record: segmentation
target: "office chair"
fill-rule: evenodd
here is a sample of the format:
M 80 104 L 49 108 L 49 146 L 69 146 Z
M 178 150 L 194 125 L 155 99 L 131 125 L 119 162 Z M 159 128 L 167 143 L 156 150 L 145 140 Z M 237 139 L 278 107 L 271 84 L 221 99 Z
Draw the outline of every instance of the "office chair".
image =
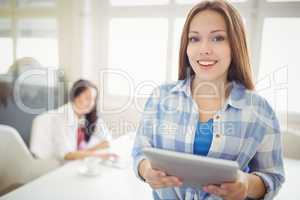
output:
M 0 125 L 0 196 L 15 189 L 20 186 L 25 184 L 34 179 L 58 167 L 59 163 L 54 160 L 36 160 L 29 151 L 27 147 L 17 131 L 13 128 L 9 126 L 4 125 Z

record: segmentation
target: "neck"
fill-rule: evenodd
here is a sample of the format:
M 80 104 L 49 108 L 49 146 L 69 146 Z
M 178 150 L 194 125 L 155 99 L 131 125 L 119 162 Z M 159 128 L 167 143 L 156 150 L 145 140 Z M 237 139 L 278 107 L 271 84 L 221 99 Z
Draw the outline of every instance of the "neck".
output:
M 199 79 L 197 76 L 195 76 L 192 81 L 191 88 L 193 96 L 196 96 L 204 98 L 215 99 L 223 99 L 227 97 L 228 95 L 228 89 L 229 83 L 225 80 L 218 80 L 208 81 Z

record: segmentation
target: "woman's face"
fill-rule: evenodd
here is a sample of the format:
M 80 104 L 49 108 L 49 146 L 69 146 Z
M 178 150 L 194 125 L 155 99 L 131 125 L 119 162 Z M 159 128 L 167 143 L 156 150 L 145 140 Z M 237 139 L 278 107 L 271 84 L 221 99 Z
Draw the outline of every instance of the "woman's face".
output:
M 208 10 L 204 10 L 195 15 L 190 24 L 188 36 L 187 54 L 192 68 L 195 73 L 197 79 L 204 81 L 222 81 L 226 82 L 229 66 L 231 62 L 231 50 L 228 38 L 227 29 L 225 21 L 222 15 L 215 11 Z
M 87 114 L 92 110 L 95 105 L 96 101 L 97 91 L 93 88 L 87 88 L 81 93 L 80 94 L 80 95 L 75 98 L 73 103 L 74 103 L 76 113 L 83 115 Z

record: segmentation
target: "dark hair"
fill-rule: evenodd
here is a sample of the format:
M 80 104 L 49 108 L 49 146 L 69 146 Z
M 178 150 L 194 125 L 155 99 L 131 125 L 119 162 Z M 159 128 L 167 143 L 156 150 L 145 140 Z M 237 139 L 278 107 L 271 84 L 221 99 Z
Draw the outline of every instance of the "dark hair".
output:
M 241 17 L 238 12 L 231 4 L 224 0 L 207 0 L 197 4 L 191 9 L 188 15 L 184 25 L 181 37 L 181 42 L 179 56 L 179 75 L 178 79 L 182 80 L 186 79 L 188 75 L 193 75 L 194 71 L 191 69 L 189 61 L 186 52 L 188 44 L 188 35 L 190 24 L 195 15 L 202 11 L 207 10 L 211 10 L 217 12 L 223 16 L 227 26 L 229 37 L 230 45 L 232 52 L 232 60 L 229 68 L 227 80 L 230 81 L 236 81 L 243 84 L 246 88 L 251 90 L 254 89 L 254 85 L 252 77 L 252 73 L 247 45 L 244 25 Z
M 6 82 L 1 80 L 0 83 L 0 108 L 1 106 L 6 107 L 8 103 L 8 99 L 11 95 L 12 91 L 11 93 L 11 86 L 8 86 L 10 85 Z
M 91 88 L 95 89 L 97 91 L 96 100 L 95 104 L 91 111 L 85 115 L 85 123 L 83 128 L 84 128 L 85 137 L 85 141 L 89 141 L 92 134 L 94 133 L 96 125 L 98 118 L 97 111 L 98 91 L 96 85 L 87 80 L 79 79 L 81 80 L 76 81 L 73 85 L 70 92 L 70 101 L 74 102 L 75 99 L 82 93 L 88 89 Z

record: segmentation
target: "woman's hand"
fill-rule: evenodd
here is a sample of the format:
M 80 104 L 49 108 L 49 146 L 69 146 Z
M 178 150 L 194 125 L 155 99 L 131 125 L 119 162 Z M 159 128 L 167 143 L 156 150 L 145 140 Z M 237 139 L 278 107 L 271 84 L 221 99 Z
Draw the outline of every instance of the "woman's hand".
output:
M 110 144 L 107 140 L 103 140 L 105 141 L 102 141 L 94 146 L 88 149 L 90 151 L 95 151 L 105 149 L 110 147 Z
M 241 171 L 240 170 L 238 177 L 238 178 L 235 182 L 225 183 L 224 183 L 219 186 L 214 185 L 210 185 L 203 187 L 203 191 L 222 197 L 225 200 L 241 200 L 245 199 L 248 195 L 249 182 L 248 175 L 248 174 Z
M 110 143 L 109 142 L 105 140 L 106 141 L 104 141 L 99 144 L 99 148 L 101 149 L 102 148 L 109 148 L 110 147 Z
M 152 169 L 150 162 L 147 160 L 142 160 L 139 166 L 139 172 L 140 174 L 145 180 L 153 189 L 157 189 L 167 187 L 180 187 L 182 184 L 178 177 L 173 176 L 169 176 L 167 175 L 162 171 Z
M 117 154 L 111 153 L 97 153 L 93 155 L 100 158 L 103 160 L 110 160 L 114 161 L 119 159 L 119 156 Z

